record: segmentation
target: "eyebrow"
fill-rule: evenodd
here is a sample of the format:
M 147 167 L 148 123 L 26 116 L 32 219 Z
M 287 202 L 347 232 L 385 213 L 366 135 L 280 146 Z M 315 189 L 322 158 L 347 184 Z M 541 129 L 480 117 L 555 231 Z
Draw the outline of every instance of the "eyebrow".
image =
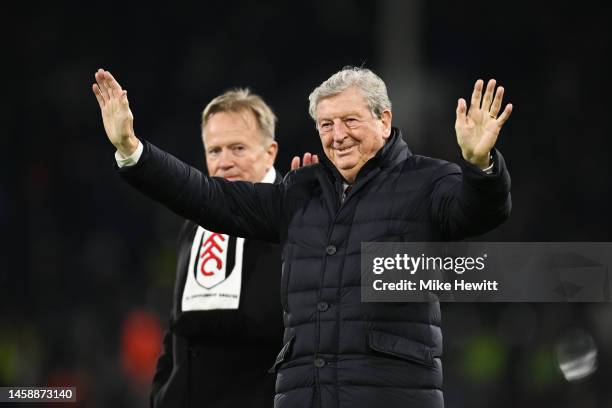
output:
M 350 116 L 355 116 L 359 117 L 361 116 L 358 112 L 354 111 L 350 111 L 352 112 L 345 113 L 335 116 L 341 119 L 344 119 Z M 327 120 L 331 120 L 333 119 L 326 117 L 324 117 L 318 120 L 320 122 Z

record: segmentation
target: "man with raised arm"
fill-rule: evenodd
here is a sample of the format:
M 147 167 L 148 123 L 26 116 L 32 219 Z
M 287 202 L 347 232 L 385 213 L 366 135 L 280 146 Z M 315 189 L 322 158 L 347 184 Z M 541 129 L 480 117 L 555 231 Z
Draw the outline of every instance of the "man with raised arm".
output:
M 175 288 L 169 328 L 164 337 L 162 354 L 159 358 L 153 382 L 150 401 L 153 408 L 207 407 L 230 408 L 245 406 L 257 408 L 269 408 L 273 403 L 275 377 L 267 371 L 277 353 L 282 340 L 282 315 L 278 286 L 280 278 L 280 252 L 278 244 L 218 233 L 188 220 L 184 223 L 179 236 Z M 262 98 L 246 89 L 234 89 L 214 98 L 202 112 L 202 137 L 208 175 L 227 179 L 254 182 L 277 183 L 282 180 L 273 167 L 278 147 L 275 138 L 276 116 Z M 117 162 L 120 167 L 131 166 L 138 158 L 123 156 L 117 152 Z
M 491 80 L 485 88 L 482 80 L 476 81 L 469 108 L 463 98 L 457 101 L 455 130 L 461 154 L 458 164 L 411 154 L 398 128 L 392 127 L 392 110 L 384 82 L 369 69 L 348 67 L 331 76 L 311 93 L 309 110 L 318 130 L 323 152 L 320 163 L 292 170 L 279 185 L 228 181 L 206 176 L 135 135 L 126 93 L 108 71 L 98 71 L 94 88 L 101 108 L 107 136 L 120 153 L 127 156 L 144 149 L 136 165 L 118 170 L 125 181 L 179 214 L 213 230 L 280 243 L 282 250 L 281 300 L 284 311 L 284 344 L 272 368 L 277 372 L 275 407 L 290 408 L 442 407 L 442 340 L 439 303 L 361 303 L 360 293 L 360 244 L 371 241 L 434 241 L 459 239 L 487 232 L 508 218 L 510 210 L 510 179 L 502 155 L 494 147 L 501 128 L 511 114 L 512 104 L 502 109 L 503 88 Z

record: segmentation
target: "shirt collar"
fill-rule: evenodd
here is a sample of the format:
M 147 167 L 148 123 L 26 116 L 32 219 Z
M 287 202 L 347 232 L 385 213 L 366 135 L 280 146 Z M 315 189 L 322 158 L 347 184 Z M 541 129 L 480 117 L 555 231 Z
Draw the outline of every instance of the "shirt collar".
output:
M 264 177 L 261 181 L 263 183 L 274 183 L 274 182 L 276 178 L 276 172 L 273 166 L 268 170 L 268 171 Z

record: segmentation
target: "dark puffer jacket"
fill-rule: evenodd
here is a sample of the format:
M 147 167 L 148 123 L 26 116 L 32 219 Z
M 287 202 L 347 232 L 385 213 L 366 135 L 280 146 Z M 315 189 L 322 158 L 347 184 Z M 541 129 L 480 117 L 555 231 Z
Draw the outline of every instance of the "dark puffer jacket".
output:
M 439 407 L 443 406 L 441 358 L 442 340 L 439 303 L 362 303 L 360 297 L 360 243 L 371 241 L 433 241 L 458 239 L 488 231 L 506 219 L 510 210 L 510 181 L 501 153 L 493 151 L 494 171 L 490 176 L 463 160 L 460 167 L 444 161 L 411 154 L 398 130 L 394 129 L 391 137 L 383 149 L 361 169 L 345 201 L 341 204 L 342 178 L 329 162 L 300 169 L 288 174 L 279 186 L 226 181 L 208 177 L 147 143 L 140 161 L 134 168 L 124 168 L 119 171 L 129 183 L 174 211 L 210 229 L 244 237 L 280 242 L 283 249 L 281 292 L 285 323 L 284 344 L 273 367 L 277 374 L 275 407 L 292 408 Z

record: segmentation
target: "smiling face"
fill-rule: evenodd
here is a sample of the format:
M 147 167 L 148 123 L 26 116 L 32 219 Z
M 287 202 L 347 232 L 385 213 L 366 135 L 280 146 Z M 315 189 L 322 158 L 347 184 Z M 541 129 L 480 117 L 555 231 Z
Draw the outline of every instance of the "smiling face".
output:
M 375 156 L 378 151 L 383 147 L 391 132 L 391 119 L 392 115 L 390 110 L 383 111 L 380 118 L 375 117 L 369 108 L 360 90 L 355 87 L 350 87 L 340 93 L 321 99 L 316 108 L 316 121 L 323 149 L 327 157 L 334 165 L 347 182 L 352 183 L 355 179 L 359 171 L 368 160 Z
M 261 182 L 269 169 L 273 166 L 277 151 L 277 143 L 263 136 L 253 113 L 247 109 L 237 112 L 228 111 L 214 113 L 208 119 L 202 133 L 203 140 L 206 153 L 206 164 L 210 175 L 224 178 L 231 181 L 240 180 L 254 182 Z

